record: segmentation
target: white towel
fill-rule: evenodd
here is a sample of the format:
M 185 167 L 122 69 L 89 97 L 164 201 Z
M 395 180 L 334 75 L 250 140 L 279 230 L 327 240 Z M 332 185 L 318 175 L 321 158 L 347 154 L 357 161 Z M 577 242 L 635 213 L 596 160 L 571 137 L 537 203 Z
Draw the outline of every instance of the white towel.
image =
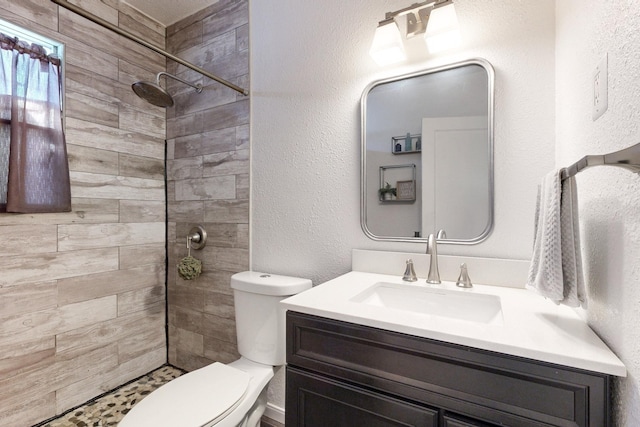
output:
M 578 217 L 576 182 L 573 177 L 560 181 L 560 171 L 552 171 L 545 176 L 539 190 L 536 211 L 535 233 L 533 254 L 528 276 L 527 287 L 534 290 L 555 302 L 565 304 L 572 307 L 586 306 L 586 297 L 581 256 Z

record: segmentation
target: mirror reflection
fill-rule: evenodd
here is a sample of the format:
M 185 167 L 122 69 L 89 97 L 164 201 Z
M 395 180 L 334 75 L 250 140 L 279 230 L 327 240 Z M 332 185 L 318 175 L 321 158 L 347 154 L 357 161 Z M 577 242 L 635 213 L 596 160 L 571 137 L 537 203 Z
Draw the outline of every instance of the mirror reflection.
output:
M 491 231 L 493 218 L 493 69 L 486 60 L 475 59 L 412 74 L 374 82 L 365 89 L 362 99 L 362 184 L 361 218 L 363 231 L 374 240 L 407 241 L 425 241 L 429 234 L 444 230 L 439 243 L 472 244 L 484 240 Z

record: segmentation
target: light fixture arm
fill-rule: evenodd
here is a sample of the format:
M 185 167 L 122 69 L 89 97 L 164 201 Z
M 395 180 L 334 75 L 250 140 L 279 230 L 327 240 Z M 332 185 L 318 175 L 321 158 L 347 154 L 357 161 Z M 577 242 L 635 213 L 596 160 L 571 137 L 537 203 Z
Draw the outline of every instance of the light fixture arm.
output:
M 415 3 L 411 5 L 393 12 L 386 12 L 384 21 L 380 21 L 380 25 L 384 22 L 412 12 L 418 9 L 430 8 L 433 9 L 453 3 L 453 0 L 441 0 L 431 1 L 427 0 L 427 1 L 420 3 Z
M 422 3 L 415 3 L 411 5 L 393 12 L 386 12 L 385 17 L 385 21 L 401 16 L 410 12 L 416 9 L 424 7 L 428 7 L 433 5 L 436 3 L 433 1 L 426 1 Z

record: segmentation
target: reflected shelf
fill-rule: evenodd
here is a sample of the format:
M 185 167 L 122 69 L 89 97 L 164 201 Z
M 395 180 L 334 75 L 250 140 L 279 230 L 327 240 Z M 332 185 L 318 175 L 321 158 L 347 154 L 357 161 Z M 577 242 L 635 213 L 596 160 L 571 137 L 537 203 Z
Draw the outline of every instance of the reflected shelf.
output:
M 403 136 L 395 136 L 391 137 L 391 152 L 396 155 L 401 154 L 407 154 L 420 153 L 422 140 L 421 139 L 421 134 L 412 134 L 408 133 Z

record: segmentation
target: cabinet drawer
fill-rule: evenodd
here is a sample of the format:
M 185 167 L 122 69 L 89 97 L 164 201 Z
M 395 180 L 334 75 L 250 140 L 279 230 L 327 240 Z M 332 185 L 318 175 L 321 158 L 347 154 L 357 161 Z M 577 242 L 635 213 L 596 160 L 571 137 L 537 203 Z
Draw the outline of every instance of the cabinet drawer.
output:
M 530 360 L 349 323 L 292 312 L 287 313 L 287 363 L 294 365 L 437 407 L 491 423 L 520 427 L 531 426 L 601 427 L 609 425 L 609 377 Z
M 409 426 L 432 427 L 438 426 L 438 411 L 422 407 L 393 398 L 309 373 L 288 367 L 286 373 L 287 401 L 286 426 L 311 427 L 351 427 L 356 426 L 379 427 Z
M 498 427 L 493 424 L 488 424 L 473 420 L 465 419 L 448 414 L 444 414 L 443 419 L 442 426 L 445 427 Z

